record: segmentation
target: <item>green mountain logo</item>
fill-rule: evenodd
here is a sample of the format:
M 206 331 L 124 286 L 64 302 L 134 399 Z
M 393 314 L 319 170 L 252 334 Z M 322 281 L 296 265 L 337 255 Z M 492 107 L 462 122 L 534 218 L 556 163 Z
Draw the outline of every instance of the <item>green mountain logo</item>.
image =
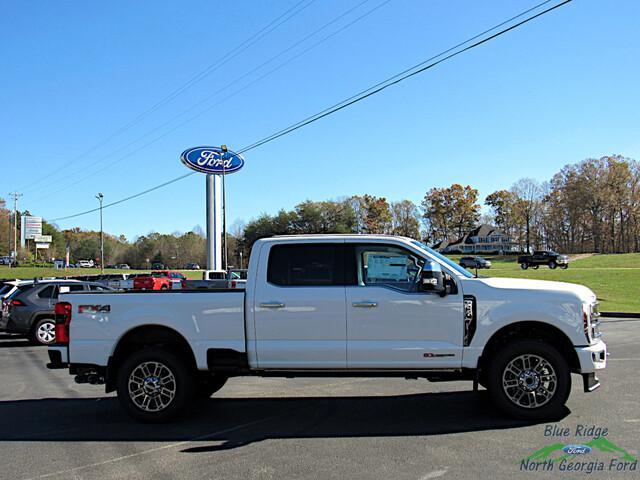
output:
M 605 453 L 624 461 L 635 461 L 638 459 L 622 448 L 607 439 L 603 437 L 598 437 L 588 442 L 579 444 L 589 446 L 594 452 L 597 451 Z M 566 445 L 558 442 L 550 445 L 543 447 L 524 459 L 524 461 L 544 461 L 557 462 L 572 457 L 571 455 L 564 453 L 563 449 Z

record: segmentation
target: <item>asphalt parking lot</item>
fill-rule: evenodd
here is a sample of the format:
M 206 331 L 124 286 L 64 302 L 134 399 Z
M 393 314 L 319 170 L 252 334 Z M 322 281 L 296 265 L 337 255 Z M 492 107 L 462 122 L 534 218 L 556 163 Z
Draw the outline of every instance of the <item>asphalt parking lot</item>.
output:
M 610 460 L 623 454 L 596 449 L 580 461 L 602 461 L 607 471 L 588 474 L 586 465 L 579 471 L 561 471 L 555 462 L 553 471 L 522 471 L 522 459 L 551 444 L 586 443 L 597 430 L 607 428 L 606 439 L 636 458 L 640 447 L 640 320 L 606 320 L 602 329 L 611 352 L 608 369 L 600 375 L 603 386 L 593 394 L 583 394 L 581 378 L 575 376 L 566 418 L 554 424 L 529 424 L 502 418 L 488 403 L 485 392 L 473 393 L 469 382 L 430 383 L 425 380 L 378 379 L 278 379 L 234 378 L 214 398 L 195 404 L 190 414 L 179 422 L 167 425 L 137 425 L 122 413 L 113 395 L 105 395 L 101 386 L 76 385 L 66 372 L 46 370 L 46 348 L 29 346 L 23 339 L 0 334 L 0 479 L 57 478 L 107 479 L 116 478 L 148 479 L 270 478 L 391 478 L 395 479 L 472 478 L 555 478 L 559 476 L 609 478 L 638 477 L 638 471 L 609 470 Z M 552 427 L 569 428 L 569 436 L 544 436 Z

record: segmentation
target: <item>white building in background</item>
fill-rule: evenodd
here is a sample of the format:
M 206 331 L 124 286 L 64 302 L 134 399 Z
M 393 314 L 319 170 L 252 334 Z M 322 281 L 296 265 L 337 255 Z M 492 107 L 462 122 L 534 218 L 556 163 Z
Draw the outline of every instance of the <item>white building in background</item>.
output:
M 435 249 L 442 253 L 458 253 L 462 254 L 473 253 L 493 253 L 500 254 L 517 253 L 519 250 L 518 244 L 513 241 L 512 237 L 496 227 L 486 224 L 484 224 L 477 227 L 460 238 L 454 241 L 445 240 L 434 245 Z

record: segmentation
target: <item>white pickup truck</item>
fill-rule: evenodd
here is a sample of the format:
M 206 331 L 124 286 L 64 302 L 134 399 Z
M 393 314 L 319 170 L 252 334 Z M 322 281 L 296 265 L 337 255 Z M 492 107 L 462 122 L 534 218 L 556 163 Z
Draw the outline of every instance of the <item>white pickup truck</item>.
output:
M 571 373 L 581 374 L 587 393 L 600 386 L 595 373 L 606 366 L 606 346 L 598 332 L 597 303 L 594 293 L 586 287 L 564 283 L 502 278 L 479 278 L 416 240 L 380 235 L 314 235 L 272 237 L 254 243 L 245 290 L 220 290 L 96 293 L 71 293 L 62 295 L 56 307 L 56 344 L 49 347 L 50 368 L 68 368 L 78 383 L 106 384 L 106 392 L 116 390 L 123 408 L 139 421 L 160 422 L 174 417 L 197 396 L 209 396 L 221 388 L 230 376 L 354 376 L 424 378 L 434 381 L 468 380 L 486 387 L 496 405 L 505 413 L 516 418 L 549 420 L 561 416 L 571 388 Z

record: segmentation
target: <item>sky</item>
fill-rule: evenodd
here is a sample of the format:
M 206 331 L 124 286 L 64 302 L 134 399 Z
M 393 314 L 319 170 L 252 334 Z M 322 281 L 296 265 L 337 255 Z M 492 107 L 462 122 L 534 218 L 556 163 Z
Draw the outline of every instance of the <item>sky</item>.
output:
M 97 207 L 96 193 L 103 192 L 107 204 L 188 173 L 178 156 L 191 146 L 224 144 L 236 151 L 509 18 L 539 1 L 383 0 L 118 1 L 106 2 L 0 0 L 0 198 L 15 190 L 23 194 L 18 208 L 51 220 Z M 575 0 L 557 10 L 353 106 L 245 154 L 245 168 L 226 178 L 228 225 L 292 207 L 304 200 L 325 200 L 366 193 L 394 200 L 409 199 L 419 204 L 428 189 L 460 183 L 478 188 L 481 202 L 485 196 L 526 176 L 545 181 L 567 164 L 616 153 L 640 160 L 640 28 L 640 1 Z M 104 230 L 131 238 L 151 232 L 184 232 L 205 224 L 205 177 L 199 173 L 171 185 L 104 211 Z M 99 229 L 98 212 L 55 222 L 61 228 Z

